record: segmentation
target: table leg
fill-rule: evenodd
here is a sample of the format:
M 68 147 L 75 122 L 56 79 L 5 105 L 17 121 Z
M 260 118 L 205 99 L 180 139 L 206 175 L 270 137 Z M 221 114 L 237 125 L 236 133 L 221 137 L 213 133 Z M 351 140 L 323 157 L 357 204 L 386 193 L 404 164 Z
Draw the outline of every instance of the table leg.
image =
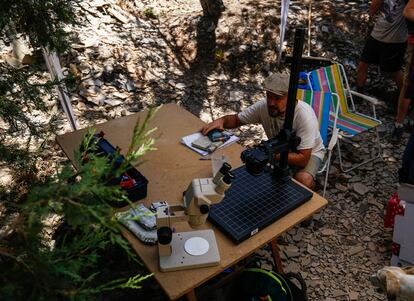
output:
M 186 297 L 187 301 L 197 301 L 197 297 L 196 296 L 194 288 L 193 290 L 189 291 L 186 295 Z
M 279 273 L 283 273 L 283 266 L 282 261 L 280 255 L 280 250 L 277 244 L 277 239 L 275 239 L 270 242 L 270 246 L 271 248 L 274 261 L 274 262 L 276 266 L 276 271 Z

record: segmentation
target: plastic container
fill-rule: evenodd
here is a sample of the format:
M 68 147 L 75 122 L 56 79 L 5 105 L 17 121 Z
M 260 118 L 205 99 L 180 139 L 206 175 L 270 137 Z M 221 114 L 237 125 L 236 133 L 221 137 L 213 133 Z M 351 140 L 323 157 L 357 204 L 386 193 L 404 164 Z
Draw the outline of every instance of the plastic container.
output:
M 126 191 L 127 195 L 131 202 L 134 202 L 144 198 L 147 196 L 147 189 L 148 181 L 136 168 L 129 164 L 127 170 L 124 174 L 119 177 L 107 181 L 106 185 L 109 186 L 114 185 L 118 185 L 122 187 L 122 189 Z M 117 154 L 117 149 L 112 146 L 109 141 L 103 138 L 105 133 L 101 132 L 94 135 L 95 142 L 98 139 L 97 146 L 96 155 L 101 156 L 107 156 L 110 161 Z M 128 202 L 124 201 L 118 202 L 108 202 L 113 207 L 120 208 L 128 205 Z M 116 169 L 122 162 L 125 159 L 124 156 L 119 156 L 114 163 Z

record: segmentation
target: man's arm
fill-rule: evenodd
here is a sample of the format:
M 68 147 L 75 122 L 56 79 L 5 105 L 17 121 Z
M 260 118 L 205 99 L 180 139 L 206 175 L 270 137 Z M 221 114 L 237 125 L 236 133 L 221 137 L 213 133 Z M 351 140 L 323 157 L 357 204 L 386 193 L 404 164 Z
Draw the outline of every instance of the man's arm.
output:
M 403 16 L 409 20 L 414 22 L 414 0 L 409 0 L 409 1 L 405 7 L 403 12 Z
M 225 129 L 231 129 L 236 128 L 242 125 L 243 125 L 238 116 L 238 114 L 235 114 L 231 115 L 227 115 L 215 120 L 212 122 L 204 126 L 201 130 L 202 135 L 207 135 L 211 130 L 216 129 L 222 131 Z
M 292 166 L 296 166 L 304 168 L 308 163 L 310 159 L 311 155 L 312 149 L 301 149 L 303 150 L 298 150 L 298 152 L 297 153 L 293 152 L 289 152 L 288 157 L 288 164 Z M 276 154 L 276 160 L 280 160 L 280 154 Z
M 383 0 L 372 0 L 372 1 L 369 8 L 369 12 L 371 16 L 375 15 L 383 4 Z

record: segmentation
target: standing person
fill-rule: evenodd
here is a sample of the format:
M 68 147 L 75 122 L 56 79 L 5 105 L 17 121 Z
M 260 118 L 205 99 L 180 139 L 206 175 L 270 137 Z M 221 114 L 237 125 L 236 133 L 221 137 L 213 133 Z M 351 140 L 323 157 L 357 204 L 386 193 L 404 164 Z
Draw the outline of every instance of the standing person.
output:
M 379 65 L 381 72 L 388 73 L 392 75 L 400 93 L 403 85 L 403 75 L 402 68 L 404 60 L 404 56 L 407 45 L 407 27 L 403 15 L 403 11 L 405 4 L 405 0 L 372 0 L 369 8 L 369 12 L 371 16 L 378 14 L 375 24 L 371 33 L 367 40 L 360 59 L 357 74 L 356 87 L 358 92 L 362 93 L 366 82 L 368 68 L 370 64 Z
M 413 58 L 414 40 L 414 0 L 409 0 L 403 12 L 406 19 L 408 31 L 408 43 L 406 63 L 406 68 L 404 86 L 400 94 L 398 108 L 395 125 L 393 133 L 392 138 L 394 142 L 399 142 L 401 138 L 404 131 L 403 124 L 405 118 L 408 112 L 411 101 L 414 97 L 414 67 L 412 59 Z
M 399 182 L 402 183 L 408 183 L 414 185 L 414 132 L 413 130 L 406 146 L 402 159 L 402 166 L 400 170 L 399 171 Z
M 221 130 L 235 128 L 248 124 L 261 124 L 266 134 L 269 139 L 275 137 L 283 127 L 285 119 L 289 81 L 289 74 L 276 73 L 268 77 L 264 83 L 264 89 L 266 92 L 266 99 L 257 102 L 238 114 L 228 115 L 222 117 L 204 126 L 201 130 L 203 135 L 207 135 L 211 130 L 216 129 Z M 302 101 L 296 103 L 292 129 L 296 129 L 296 135 L 301 138 L 301 142 L 297 148 L 297 152 L 290 152 L 288 155 L 288 163 L 292 168 L 295 179 L 304 185 L 313 190 L 315 185 L 315 176 L 323 160 L 325 154 L 325 150 L 322 139 L 320 135 L 318 121 L 312 107 Z M 280 154 L 276 154 L 276 160 L 280 160 Z

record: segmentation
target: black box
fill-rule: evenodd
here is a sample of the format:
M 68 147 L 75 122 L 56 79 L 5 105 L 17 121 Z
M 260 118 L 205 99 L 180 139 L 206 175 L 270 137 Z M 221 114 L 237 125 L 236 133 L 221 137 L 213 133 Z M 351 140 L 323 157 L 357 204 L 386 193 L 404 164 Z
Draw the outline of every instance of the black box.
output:
M 127 171 L 123 173 L 120 177 L 113 178 L 106 182 L 106 186 L 116 185 L 120 185 L 122 189 L 126 191 L 129 199 L 133 202 L 137 201 L 146 197 L 147 195 L 147 190 L 148 180 L 134 167 L 130 163 L 128 165 Z M 96 145 L 98 149 L 95 152 L 96 155 L 101 156 L 108 156 L 109 160 L 112 160 L 119 150 L 111 145 L 108 140 L 104 138 L 104 134 L 102 131 L 99 133 L 94 135 L 93 141 Z M 125 201 L 120 201 L 118 202 L 110 202 L 109 204 L 113 207 L 121 208 L 129 204 Z M 116 168 L 125 160 L 124 156 L 120 155 L 114 163 L 114 168 Z

